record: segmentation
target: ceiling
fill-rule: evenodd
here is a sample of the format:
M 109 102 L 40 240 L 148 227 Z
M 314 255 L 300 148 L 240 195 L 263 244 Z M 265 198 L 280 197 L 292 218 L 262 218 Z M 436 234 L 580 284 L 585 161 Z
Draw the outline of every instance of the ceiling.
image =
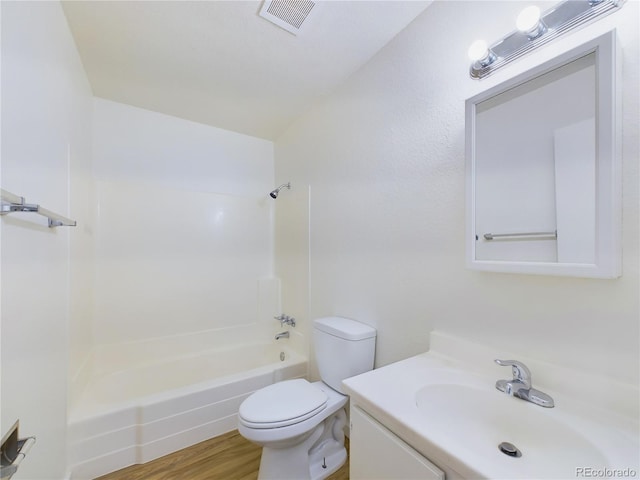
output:
M 428 6 L 430 1 L 381 0 L 319 1 L 298 35 L 294 35 L 258 16 L 262 1 L 229 0 L 225 1 L 64 1 L 63 6 L 93 91 L 96 96 L 258 137 L 274 140 L 299 116 L 363 65 Z

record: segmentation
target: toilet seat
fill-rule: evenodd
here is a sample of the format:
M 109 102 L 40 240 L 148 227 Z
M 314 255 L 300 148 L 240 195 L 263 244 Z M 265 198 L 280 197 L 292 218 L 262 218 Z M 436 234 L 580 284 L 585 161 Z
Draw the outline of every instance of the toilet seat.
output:
M 292 441 L 296 438 L 300 438 L 312 433 L 315 427 L 340 410 L 344 408 L 348 400 L 348 396 L 342 394 L 332 389 L 322 382 L 318 381 L 311 384 L 304 379 L 297 382 L 306 384 L 305 388 L 314 388 L 323 393 L 328 399 L 322 408 L 309 412 L 301 417 L 290 419 L 287 426 L 275 427 L 273 423 L 255 422 L 258 427 L 252 427 L 251 418 L 243 418 L 242 413 L 248 414 L 241 404 L 238 418 L 238 429 L 241 435 L 247 439 L 264 446 L 269 445 L 273 446 Z M 279 399 L 274 399 L 278 404 L 290 406 L 296 402 L 293 398 Z M 263 408 L 259 403 L 255 408 L 259 411 Z M 275 385 L 294 381 L 288 380 Z M 252 398 L 253 394 L 242 403 Z
M 328 400 L 327 394 L 321 389 L 314 386 L 304 379 L 296 379 L 276 383 L 255 392 L 242 403 L 239 410 L 239 422 L 247 427 L 258 429 L 269 429 L 288 426 L 304 421 L 318 414 L 326 408 Z

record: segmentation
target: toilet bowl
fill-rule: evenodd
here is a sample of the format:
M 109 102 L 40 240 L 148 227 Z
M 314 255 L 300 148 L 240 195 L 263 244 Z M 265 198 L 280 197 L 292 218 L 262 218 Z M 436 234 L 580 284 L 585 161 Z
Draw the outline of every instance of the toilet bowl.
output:
M 278 479 L 282 480 L 321 479 L 336 471 L 345 462 L 347 454 L 344 445 L 344 427 L 346 423 L 346 413 L 344 408 L 348 402 L 348 397 L 333 390 L 322 382 L 310 383 L 302 378 L 276 383 L 257 392 L 241 405 L 239 416 L 239 432 L 245 438 L 263 447 L 260 469 L 259 479 Z
M 375 329 L 359 322 L 341 317 L 327 317 L 315 321 L 313 335 L 317 362 L 322 381 L 311 383 L 303 379 L 289 380 L 273 384 L 255 392 L 241 404 L 238 415 L 238 430 L 243 437 L 263 447 L 258 480 L 321 480 L 340 468 L 346 460 L 347 454 L 344 445 L 344 430 L 347 420 L 345 408 L 349 397 L 342 391 L 341 380 L 372 369 L 375 349 Z

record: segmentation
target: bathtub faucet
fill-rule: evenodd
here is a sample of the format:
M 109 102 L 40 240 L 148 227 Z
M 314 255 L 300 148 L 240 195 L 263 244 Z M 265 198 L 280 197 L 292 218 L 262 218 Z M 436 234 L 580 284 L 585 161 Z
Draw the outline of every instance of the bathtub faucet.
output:
M 290 334 L 289 331 L 285 331 L 285 332 L 278 333 L 275 337 L 275 340 L 278 340 L 282 338 L 289 338 Z
M 274 320 L 275 319 L 281 322 L 281 326 L 287 325 L 291 325 L 289 326 L 294 327 L 296 326 L 296 322 L 294 317 L 291 317 L 285 314 L 281 314 L 278 316 L 274 316 Z

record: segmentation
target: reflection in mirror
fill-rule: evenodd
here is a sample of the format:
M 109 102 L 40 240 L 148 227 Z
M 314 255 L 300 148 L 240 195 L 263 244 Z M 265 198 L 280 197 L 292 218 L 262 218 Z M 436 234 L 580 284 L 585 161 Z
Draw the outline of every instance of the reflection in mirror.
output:
M 532 70 L 467 100 L 467 263 L 470 268 L 494 271 L 611 278 L 620 275 L 620 230 L 621 220 L 620 161 L 616 147 L 615 32 L 610 32 Z
M 476 250 L 476 259 L 540 262 L 594 263 L 595 214 L 595 54 L 592 53 L 510 90 L 478 104 L 476 108 L 476 231 L 481 235 Z

